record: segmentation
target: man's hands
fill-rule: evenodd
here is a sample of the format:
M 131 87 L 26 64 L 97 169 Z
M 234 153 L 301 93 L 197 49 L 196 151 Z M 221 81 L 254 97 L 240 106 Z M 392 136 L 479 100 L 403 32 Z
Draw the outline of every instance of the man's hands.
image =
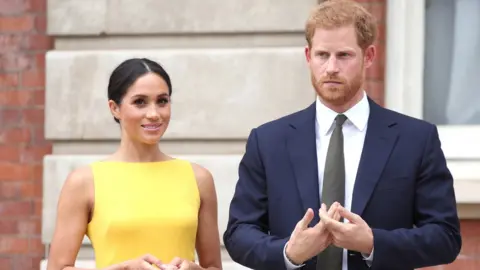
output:
M 298 265 L 303 263 L 321 252 L 331 244 L 343 248 L 360 252 L 366 254 L 371 254 L 373 247 L 373 234 L 371 229 L 365 221 L 359 216 L 350 212 L 340 205 L 336 202 L 327 210 L 326 205 L 323 203 L 319 211 L 320 217 L 320 222 L 313 227 L 309 228 L 308 225 L 313 218 L 313 211 L 309 208 L 304 217 L 297 224 L 286 247 L 286 255 L 289 260 Z M 344 223 L 339 221 L 342 216 L 348 222 Z
M 347 220 L 347 223 L 342 223 L 330 217 L 330 213 L 325 211 L 324 206 L 320 210 L 320 218 L 331 235 L 333 244 L 338 247 L 339 247 L 360 252 L 364 254 L 370 254 L 373 249 L 373 232 L 366 222 L 358 215 L 349 211 L 340 205 L 338 205 L 337 210 L 340 216 Z
M 312 221 L 314 214 L 312 209 L 308 209 L 303 218 L 297 224 L 286 247 L 286 254 L 287 258 L 297 265 L 301 264 L 312 257 L 321 252 L 332 243 L 332 238 L 329 232 L 326 230 L 325 225 L 322 221 L 317 224 L 313 227 L 309 228 L 308 225 Z M 330 209 L 326 213 L 326 206 L 322 204 L 323 211 L 333 220 L 339 220 L 340 217 L 337 210 L 338 203 L 334 203 Z

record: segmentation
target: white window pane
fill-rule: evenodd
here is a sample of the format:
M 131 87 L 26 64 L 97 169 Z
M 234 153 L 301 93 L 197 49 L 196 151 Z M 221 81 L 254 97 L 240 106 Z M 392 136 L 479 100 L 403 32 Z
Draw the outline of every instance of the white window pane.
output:
M 480 0 L 426 0 L 425 64 L 424 77 L 424 119 L 439 125 L 480 125 Z

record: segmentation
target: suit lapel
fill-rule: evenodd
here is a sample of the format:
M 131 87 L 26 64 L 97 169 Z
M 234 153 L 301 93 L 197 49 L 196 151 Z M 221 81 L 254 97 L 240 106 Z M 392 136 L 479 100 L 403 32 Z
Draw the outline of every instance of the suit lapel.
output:
M 287 147 L 291 163 L 294 173 L 299 194 L 303 204 L 304 211 L 311 207 L 315 213 L 313 223 L 314 225 L 319 221 L 318 214 L 318 209 L 320 208 L 319 197 L 319 189 L 315 133 L 315 103 L 314 103 L 303 111 L 298 113 L 291 123 L 291 132 L 287 142 Z
M 386 110 L 369 99 L 370 107 L 370 113 L 365 141 L 354 187 L 352 202 L 352 212 L 361 216 L 365 208 L 383 171 L 383 169 L 397 140 L 398 134 L 397 129 L 393 127 L 397 124 L 388 119 Z

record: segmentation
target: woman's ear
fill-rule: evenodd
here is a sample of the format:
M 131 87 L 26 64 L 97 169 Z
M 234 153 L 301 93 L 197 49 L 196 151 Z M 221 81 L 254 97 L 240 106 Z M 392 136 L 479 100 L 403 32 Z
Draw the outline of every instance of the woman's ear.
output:
M 112 100 L 109 100 L 108 102 L 111 113 L 116 119 L 120 120 L 120 108 L 118 104 Z

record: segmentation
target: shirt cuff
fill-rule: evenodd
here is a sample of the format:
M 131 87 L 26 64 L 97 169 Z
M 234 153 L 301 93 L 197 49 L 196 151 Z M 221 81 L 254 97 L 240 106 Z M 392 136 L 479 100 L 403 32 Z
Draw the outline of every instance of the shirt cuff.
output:
M 304 266 L 304 264 L 300 265 L 297 265 L 292 262 L 287 258 L 286 253 L 286 248 L 288 244 L 288 242 L 287 242 L 284 247 L 283 252 L 285 263 L 287 270 L 292 270 L 300 268 L 303 266 Z
M 365 254 L 362 253 L 363 258 L 365 261 L 368 267 L 371 267 L 373 260 L 374 252 L 374 248 L 372 248 L 372 252 L 369 254 L 371 255 Z

